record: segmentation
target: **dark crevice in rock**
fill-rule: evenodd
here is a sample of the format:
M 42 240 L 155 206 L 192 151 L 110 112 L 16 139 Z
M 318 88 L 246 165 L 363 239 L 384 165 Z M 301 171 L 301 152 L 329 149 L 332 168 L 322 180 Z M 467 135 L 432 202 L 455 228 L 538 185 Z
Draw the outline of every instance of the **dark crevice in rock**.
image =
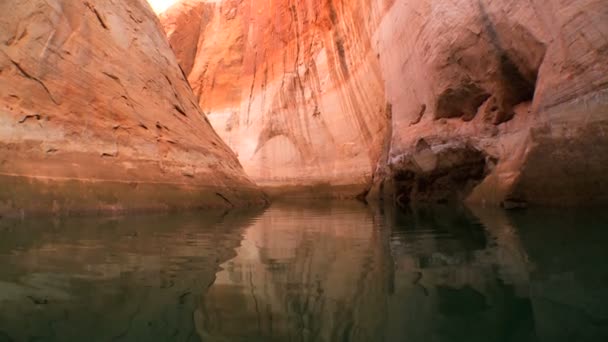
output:
M 173 84 L 169 77 L 166 75 L 164 75 L 165 78 L 169 84 L 170 85 L 173 87 Z
M 173 105 L 174 109 L 180 113 L 182 115 L 187 117 L 187 115 L 185 111 L 178 105 Z
M 104 75 L 120 83 L 119 77 L 116 76 L 107 72 L 102 72 Z
M 140 24 L 143 23 L 143 20 L 138 18 L 135 18 L 133 14 L 130 10 L 126 11 L 128 12 L 130 19 L 136 23 L 136 24 Z
M 32 80 L 36 82 L 41 85 L 46 92 L 53 103 L 58 104 L 59 104 L 54 98 L 51 93 L 47 86 L 39 79 L 26 72 L 20 64 L 12 60 L 11 59 L 12 64 L 16 67 L 21 74 L 27 78 Z
M 495 113 L 493 123 L 496 125 L 509 121 L 515 116 L 514 107 L 521 103 L 532 101 L 535 92 L 536 82 L 536 76 L 531 80 L 526 79 L 510 57 L 505 53 L 500 56 L 500 72 L 502 80 L 503 88 L 501 96 L 500 106 L 494 106 L 490 109 Z
M 475 83 L 469 82 L 460 85 L 458 88 L 448 88 L 439 96 L 435 113 L 435 119 L 448 118 L 454 118 L 461 117 L 463 120 L 468 121 L 474 118 L 479 108 L 490 96 L 485 90 Z
M 420 139 L 416 144 L 416 148 L 415 146 L 416 152 L 421 152 L 425 150 L 427 150 L 431 148 L 430 144 L 424 139 Z
M 517 25 L 508 28 L 512 34 L 516 32 L 519 38 L 515 45 L 508 49 L 504 47 L 499 29 L 491 19 L 483 3 L 479 0 L 478 4 L 484 29 L 488 34 L 490 42 L 495 50 L 499 63 L 500 88 L 494 95 L 498 100 L 498 105 L 494 111 L 493 123 L 497 125 L 511 120 L 515 114 L 513 108 L 519 104 L 533 100 L 540 67 L 546 51 L 546 46 L 535 38 L 529 31 Z M 522 57 L 527 54 L 528 58 Z
M 508 95 L 512 97 L 510 102 L 517 104 L 523 102 L 532 100 L 535 90 L 536 83 L 538 75 L 538 68 L 534 72 L 533 79 L 528 79 L 524 76 L 515 63 L 509 56 L 507 53 L 500 55 L 500 66 L 501 74 L 505 82 L 509 87 L 512 92 Z
M 483 152 L 470 145 L 464 145 L 445 148 L 437 152 L 432 151 L 431 146 L 422 138 L 416 146 L 415 152 L 403 157 L 397 165 L 393 165 L 393 180 L 395 189 L 395 202 L 404 208 L 413 203 L 452 203 L 464 200 L 469 195 L 473 188 L 485 178 L 494 162 Z
M 94 13 L 100 24 L 104 29 L 109 30 L 108 26 L 107 25 L 101 15 L 96 9 L 94 6 L 87 2 L 85 2 L 85 6 Z
M 34 119 L 38 121 L 41 120 L 41 115 L 39 114 L 34 114 L 32 115 L 27 115 L 21 119 L 18 123 L 24 123 L 30 119 Z

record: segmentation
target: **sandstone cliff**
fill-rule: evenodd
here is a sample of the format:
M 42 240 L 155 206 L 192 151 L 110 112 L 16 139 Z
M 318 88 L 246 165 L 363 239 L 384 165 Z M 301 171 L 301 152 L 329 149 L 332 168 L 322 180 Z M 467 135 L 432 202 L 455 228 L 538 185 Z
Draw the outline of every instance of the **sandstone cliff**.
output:
M 198 107 L 194 96 L 179 67 L 155 15 L 144 0 L 134 0 L 126 2 L 29 0 L 25 1 L 1 1 L 0 10 L 0 215 L 21 215 L 38 212 L 68 213 L 78 211 L 162 210 L 170 209 L 241 205 L 263 200 L 261 194 L 245 175 L 236 157 L 215 133 Z
M 370 2 L 284 1 L 209 1 L 185 0 L 171 8 L 160 17 L 167 31 L 169 39 L 203 109 L 220 135 L 237 154 L 247 173 L 260 185 L 272 191 L 309 189 L 316 193 L 329 191 L 335 195 L 352 197 L 364 192 L 371 181 L 388 125 L 383 85 L 378 61 L 371 44 L 372 29 L 376 26 L 368 22 Z
M 565 204 L 608 201 L 608 139 L 604 133 L 608 127 L 608 3 L 596 0 L 507 1 L 467 0 L 455 2 L 420 0 L 322 0 L 288 1 L 228 0 L 218 1 L 183 0 L 161 16 L 161 21 L 204 111 L 223 138 L 235 150 L 249 175 L 262 186 L 302 187 L 325 184 L 343 195 L 355 195 L 371 189 L 369 197 L 390 197 L 405 205 L 413 201 L 438 202 L 457 200 L 518 206 L 528 203 Z
M 520 206 L 526 203 L 573 204 L 604 202 L 608 199 L 608 138 L 604 133 L 608 124 L 608 4 L 604 1 L 469 1 L 458 2 L 396 1 L 387 12 L 375 33 L 375 43 L 380 54 L 388 101 L 393 105 L 392 136 L 386 171 L 400 201 L 423 199 L 441 202 L 455 197 L 475 202 Z

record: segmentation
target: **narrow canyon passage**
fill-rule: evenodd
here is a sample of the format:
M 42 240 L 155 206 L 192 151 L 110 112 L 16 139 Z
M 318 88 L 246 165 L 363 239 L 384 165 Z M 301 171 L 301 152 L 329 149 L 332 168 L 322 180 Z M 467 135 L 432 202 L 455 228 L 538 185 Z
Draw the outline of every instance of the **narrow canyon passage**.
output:
M 336 0 L 274 1 L 259 0 L 223 1 L 182 0 L 159 15 L 162 26 L 201 107 L 220 136 L 236 153 L 247 174 L 270 195 L 386 199 L 406 206 L 412 203 L 466 202 L 513 207 L 529 205 L 565 205 L 606 202 L 608 164 L 606 147 L 608 64 L 608 6 L 602 1 L 521 1 Z
M 422 0 L 213 0 L 152 1 L 134 0 L 129 2 L 13 0 L 0 3 L 0 186 L 0 215 L 6 216 L 175 210 L 264 205 L 270 198 L 293 197 L 337 198 L 392 202 L 404 207 L 420 204 L 465 202 L 506 208 L 603 204 L 608 202 L 607 104 L 608 66 L 608 6 L 601 0 L 502 1 L 464 0 L 457 3 Z
M 608 341 L 608 229 L 608 1 L 601 0 L 0 0 L 0 341 L 265 341 L 601 342 Z

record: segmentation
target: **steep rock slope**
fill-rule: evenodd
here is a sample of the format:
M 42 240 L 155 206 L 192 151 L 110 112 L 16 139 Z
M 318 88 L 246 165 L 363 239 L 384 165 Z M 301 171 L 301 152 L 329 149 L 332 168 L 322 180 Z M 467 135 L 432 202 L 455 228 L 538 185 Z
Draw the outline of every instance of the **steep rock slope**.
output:
M 372 7 L 369 1 L 290 0 L 269 2 L 260 0 L 218 1 L 184 0 L 160 16 L 170 41 L 201 105 L 219 134 L 237 154 L 248 175 L 271 192 L 298 190 L 312 191 L 315 195 L 354 196 L 365 192 L 372 178 L 388 124 L 383 85 L 378 62 L 370 41 L 375 25 L 367 21 Z
M 576 204 L 608 201 L 608 139 L 605 134 L 608 122 L 608 3 L 596 0 L 507 1 L 469 0 L 455 2 L 420 0 L 354 0 L 258 1 L 254 0 L 220 1 L 183 0 L 160 17 L 162 23 L 204 111 L 210 114 L 211 122 L 234 149 L 250 176 L 264 186 L 299 186 L 317 184 L 348 187 L 351 195 L 370 190 L 368 198 L 392 198 L 401 204 L 463 200 L 517 207 L 531 203 L 554 204 Z
M 564 1 L 485 1 L 473 0 L 450 2 L 396 0 L 387 12 L 375 33 L 375 43 L 380 54 L 388 101 L 392 104 L 393 114 L 391 143 L 377 178 L 376 190 L 385 189 L 403 203 L 420 200 L 443 201 L 458 198 L 480 203 L 502 204 L 509 207 L 535 203 L 564 205 L 603 202 L 608 201 L 608 138 L 605 133 L 608 125 L 608 4 L 603 1 L 580 0 Z
M 99 1 L 58 1 L 29 0 L 25 1 L 2 1 L 0 7 L 0 216 L 52 211 L 61 214 L 86 211 L 156 210 L 239 205 L 263 201 L 261 194 L 245 175 L 236 157 L 215 133 L 199 108 L 170 48 L 156 17 L 144 0 L 121 2 Z

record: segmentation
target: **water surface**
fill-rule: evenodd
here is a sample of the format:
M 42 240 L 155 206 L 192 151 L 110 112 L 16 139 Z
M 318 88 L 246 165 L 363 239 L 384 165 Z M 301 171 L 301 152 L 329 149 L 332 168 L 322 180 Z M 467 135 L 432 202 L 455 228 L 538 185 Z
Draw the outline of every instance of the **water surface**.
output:
M 0 221 L 0 341 L 548 341 L 608 341 L 608 215 L 598 211 L 532 210 L 510 213 L 504 211 L 442 207 L 406 212 L 385 208 L 370 208 L 358 203 L 275 204 L 267 210 L 240 212 L 212 212 L 184 215 L 50 220 Z

